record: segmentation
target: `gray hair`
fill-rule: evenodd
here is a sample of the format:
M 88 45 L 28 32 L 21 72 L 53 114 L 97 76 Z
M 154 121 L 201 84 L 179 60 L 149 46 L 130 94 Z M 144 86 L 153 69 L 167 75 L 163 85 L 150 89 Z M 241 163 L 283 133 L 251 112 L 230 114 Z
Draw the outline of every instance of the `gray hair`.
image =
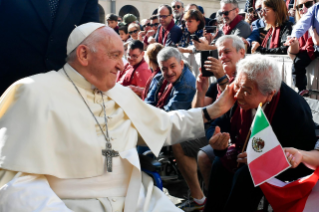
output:
M 278 92 L 281 86 L 282 78 L 277 65 L 269 57 L 258 54 L 255 54 L 241 60 L 237 64 L 237 72 L 236 81 L 240 73 L 245 73 L 248 79 L 255 81 L 257 83 L 258 89 L 263 95 L 267 95 L 273 91 Z
M 237 0 L 221 0 L 220 3 L 221 4 L 232 4 L 235 8 L 239 8 L 238 5 L 238 4 Z
M 174 3 L 179 2 L 177 3 L 181 3 L 183 9 L 184 7 L 184 3 L 180 0 L 173 0 L 171 4 Z
M 161 62 L 166 61 L 173 57 L 179 62 L 182 60 L 182 56 L 179 50 L 173 47 L 165 47 L 158 53 L 157 57 L 157 61 L 159 65 L 160 63 Z
M 233 47 L 235 47 L 237 52 L 242 49 L 245 49 L 245 47 L 244 43 L 240 37 L 236 35 L 225 35 L 223 36 L 222 36 L 217 40 L 215 46 L 216 44 L 217 48 L 219 47 L 221 43 L 228 39 L 231 39 L 233 43 L 232 42 Z

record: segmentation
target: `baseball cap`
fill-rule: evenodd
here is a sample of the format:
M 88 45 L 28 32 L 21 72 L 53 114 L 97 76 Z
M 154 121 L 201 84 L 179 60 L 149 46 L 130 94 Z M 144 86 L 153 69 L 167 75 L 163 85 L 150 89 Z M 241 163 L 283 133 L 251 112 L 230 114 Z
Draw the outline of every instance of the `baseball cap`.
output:
M 117 22 L 118 20 L 118 16 L 114 14 L 110 13 L 112 14 L 107 14 L 106 16 L 106 20 L 110 20 L 115 21 Z
M 126 25 L 128 25 L 133 22 L 137 20 L 137 17 L 135 15 L 131 14 L 126 14 L 123 18 L 123 23 Z

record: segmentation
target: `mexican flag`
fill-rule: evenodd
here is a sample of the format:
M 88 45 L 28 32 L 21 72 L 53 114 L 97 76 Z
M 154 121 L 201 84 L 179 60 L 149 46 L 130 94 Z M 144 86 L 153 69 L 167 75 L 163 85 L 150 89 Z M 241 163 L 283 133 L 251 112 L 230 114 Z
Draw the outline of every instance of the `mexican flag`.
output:
M 258 186 L 266 181 L 271 178 L 290 168 L 290 165 L 286 158 L 285 154 L 264 113 L 260 105 L 257 111 L 253 122 L 251 128 L 251 133 L 246 152 L 247 152 L 247 163 L 255 186 Z

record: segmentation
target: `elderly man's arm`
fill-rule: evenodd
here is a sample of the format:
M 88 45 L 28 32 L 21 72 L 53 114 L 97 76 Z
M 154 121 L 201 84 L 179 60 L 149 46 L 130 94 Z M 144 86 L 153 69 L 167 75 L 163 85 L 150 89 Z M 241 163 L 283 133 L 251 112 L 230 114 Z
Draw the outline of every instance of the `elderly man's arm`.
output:
M 53 212 L 73 212 L 67 208 L 63 201 L 56 195 L 50 187 L 49 183 L 44 175 L 30 174 L 19 172 L 11 180 L 1 187 L 0 192 L 0 211 L 30 211 Z M 10 172 L 12 171 L 3 170 L 2 171 Z M 0 182 L 6 179 L 2 178 Z

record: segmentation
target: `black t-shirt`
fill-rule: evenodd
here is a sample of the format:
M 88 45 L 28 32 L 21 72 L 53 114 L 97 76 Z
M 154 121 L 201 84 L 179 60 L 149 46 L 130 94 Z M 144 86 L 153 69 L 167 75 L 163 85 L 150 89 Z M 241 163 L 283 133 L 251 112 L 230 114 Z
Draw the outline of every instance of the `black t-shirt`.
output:
M 213 99 L 213 103 L 216 99 L 218 94 L 217 86 L 217 82 L 213 83 L 209 86 L 207 93 L 206 91 L 206 96 L 209 97 Z

